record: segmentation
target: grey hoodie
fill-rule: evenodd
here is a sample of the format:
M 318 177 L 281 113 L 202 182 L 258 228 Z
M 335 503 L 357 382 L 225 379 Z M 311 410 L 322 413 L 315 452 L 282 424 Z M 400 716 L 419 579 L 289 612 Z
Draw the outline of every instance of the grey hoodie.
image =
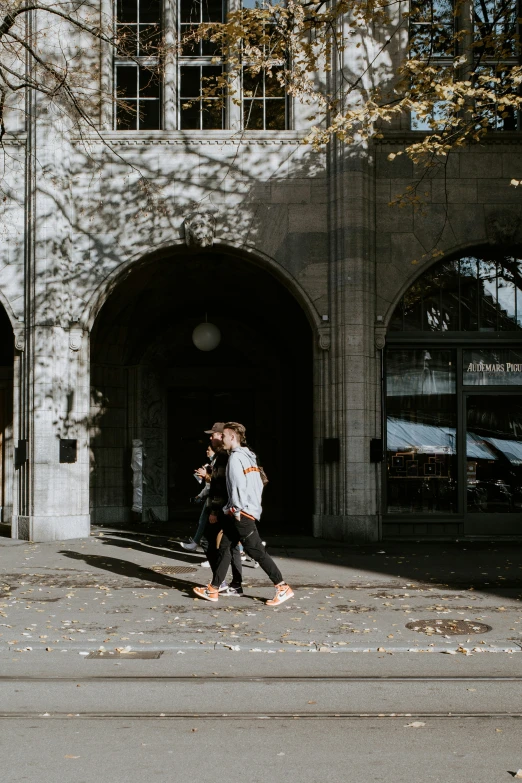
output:
M 230 452 L 226 473 L 226 479 L 228 494 L 228 503 L 223 509 L 225 514 L 232 510 L 234 515 L 238 520 L 241 511 L 259 520 L 262 512 L 262 498 L 263 484 L 257 466 L 256 455 L 248 447 L 238 447 Z

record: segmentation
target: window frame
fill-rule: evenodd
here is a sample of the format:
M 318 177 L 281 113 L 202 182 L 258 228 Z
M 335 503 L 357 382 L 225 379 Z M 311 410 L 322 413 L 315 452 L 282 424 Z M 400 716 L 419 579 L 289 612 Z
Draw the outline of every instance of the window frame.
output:
M 118 132 L 147 132 L 163 130 L 165 125 L 164 112 L 164 96 L 165 80 L 160 69 L 158 73 L 158 97 L 148 97 L 140 94 L 140 69 L 154 68 L 161 69 L 162 64 L 160 56 L 140 55 L 138 49 L 138 55 L 124 55 L 119 53 L 117 49 L 113 51 L 112 66 L 112 128 Z M 136 71 L 136 97 L 130 97 L 124 100 L 136 105 L 136 128 L 118 128 L 118 106 L 122 99 L 118 95 L 118 68 L 133 67 Z M 157 128 L 140 128 L 140 105 L 141 101 L 146 102 L 158 102 L 158 115 L 159 119 Z M 137 22 L 128 23 L 120 22 L 118 18 L 118 0 L 112 0 L 114 26 L 117 34 L 120 27 L 137 26 L 137 47 L 140 43 L 140 5 L 143 0 L 136 0 L 137 12 Z M 165 27 L 165 10 L 163 0 L 159 0 L 159 22 L 149 24 L 157 24 L 159 37 L 163 34 Z
M 481 56 L 476 44 L 478 27 L 477 22 L 478 14 L 476 10 L 479 0 L 467 0 L 459 4 L 458 12 L 454 13 L 454 32 L 466 29 L 466 25 L 472 27 L 468 34 L 464 35 L 452 56 L 433 54 L 426 58 L 426 62 L 435 62 L 440 66 L 453 70 L 456 58 L 466 57 L 468 64 L 467 68 L 471 67 L 474 73 L 479 63 L 481 67 L 492 69 L 492 75 L 504 66 L 508 69 L 520 64 L 522 60 L 522 47 L 519 53 L 499 61 L 487 56 L 481 61 Z M 499 127 L 506 118 L 496 115 L 496 127 L 491 127 L 492 131 L 500 132 L 513 131 L 518 132 L 522 130 L 522 109 L 514 113 L 514 128 L 506 127 Z M 410 112 L 410 129 L 414 131 L 428 132 L 432 130 L 427 117 L 424 122 L 416 119 L 414 113 Z M 522 29 L 520 0 L 514 0 L 514 12 L 519 40 L 519 48 L 522 37 Z M 411 15 L 408 20 L 408 46 L 411 46 L 412 37 L 412 27 L 426 26 L 430 23 L 412 22 Z M 410 13 L 415 0 L 410 0 Z M 453 10 L 457 0 L 452 0 Z M 431 22 L 431 27 L 437 27 L 436 23 Z M 466 20 L 472 21 L 470 26 Z M 439 27 L 444 26 L 442 22 Z
M 206 67 L 220 68 L 220 64 L 212 61 L 216 58 L 215 54 L 205 54 L 201 51 L 194 55 L 189 55 L 178 53 L 176 65 L 176 127 L 181 131 L 205 131 L 226 130 L 228 121 L 228 100 L 216 98 L 215 100 L 223 100 L 222 111 L 222 120 L 220 128 L 204 128 L 205 100 L 214 100 L 210 98 L 198 102 L 199 124 L 200 128 L 182 128 L 182 102 L 190 97 L 183 98 L 181 94 L 182 84 L 182 68 L 197 68 L 202 69 Z M 176 40 L 179 45 L 182 34 L 182 28 L 192 26 L 191 23 L 182 22 L 181 3 L 185 0 L 174 0 L 176 12 Z M 228 5 L 227 0 L 221 0 L 222 12 L 221 19 L 225 21 Z M 200 11 L 200 21 L 194 23 L 194 27 L 204 22 Z M 199 4 L 200 10 L 203 5 L 203 0 L 196 0 Z M 201 96 L 201 82 L 200 84 L 200 98 Z M 204 73 L 200 69 L 200 74 Z

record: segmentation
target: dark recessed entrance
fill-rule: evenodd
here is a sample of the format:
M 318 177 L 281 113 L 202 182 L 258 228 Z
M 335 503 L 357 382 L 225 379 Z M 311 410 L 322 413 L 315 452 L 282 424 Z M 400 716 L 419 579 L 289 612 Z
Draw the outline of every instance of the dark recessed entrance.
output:
M 13 451 L 12 445 L 15 434 L 13 430 L 13 373 L 14 351 L 14 339 L 12 327 L 4 308 L 0 304 L 0 535 L 11 536 L 11 525 L 13 512 L 14 470 Z
M 487 248 L 465 257 L 436 264 L 407 291 L 394 314 L 388 335 L 385 362 L 386 453 L 383 536 L 443 537 L 520 536 L 522 532 L 522 264 L 517 256 L 499 253 Z
M 93 522 L 127 522 L 142 520 L 169 520 L 171 532 L 191 519 L 196 526 L 199 508 L 189 502 L 200 490 L 192 472 L 204 462 L 209 437 L 203 433 L 217 420 L 238 420 L 246 425 L 249 444 L 257 452 L 269 479 L 264 498 L 263 528 L 310 532 L 312 508 L 312 333 L 303 311 L 289 291 L 268 272 L 241 258 L 216 252 L 183 253 L 151 262 L 136 270 L 117 287 L 100 312 L 93 331 L 91 356 L 93 400 L 91 507 Z M 133 472 L 131 468 L 133 440 L 143 443 L 143 501 L 141 510 L 133 509 Z M 207 319 L 221 331 L 221 344 L 212 351 L 199 351 L 191 341 L 194 328 Z

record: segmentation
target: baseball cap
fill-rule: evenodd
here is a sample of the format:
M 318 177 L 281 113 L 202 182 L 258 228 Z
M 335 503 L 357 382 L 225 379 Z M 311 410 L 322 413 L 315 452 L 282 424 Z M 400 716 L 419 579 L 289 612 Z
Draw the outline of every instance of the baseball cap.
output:
M 204 431 L 206 435 L 207 434 L 218 433 L 223 433 L 224 429 L 224 422 L 215 422 L 210 430 Z

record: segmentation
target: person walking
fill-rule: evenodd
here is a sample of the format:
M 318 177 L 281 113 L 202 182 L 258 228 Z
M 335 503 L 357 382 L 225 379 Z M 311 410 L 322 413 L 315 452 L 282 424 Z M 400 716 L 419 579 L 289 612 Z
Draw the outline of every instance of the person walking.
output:
M 208 498 L 208 520 L 205 528 L 204 535 L 208 543 L 206 554 L 210 567 L 214 573 L 217 563 L 219 543 L 221 536 L 223 516 L 222 508 L 228 501 L 226 473 L 229 457 L 228 451 L 223 448 L 223 436 L 224 422 L 216 422 L 210 430 L 204 432 L 210 436 L 211 447 L 215 453 L 211 463 L 211 469 Z M 242 567 L 240 553 L 235 546 L 230 552 L 226 567 L 223 572 L 223 577 L 217 588 L 219 592 L 229 596 L 238 596 L 243 595 L 242 582 Z M 225 581 L 229 564 L 232 568 L 232 580 L 229 586 Z
M 198 523 L 198 526 L 195 535 L 187 542 L 181 542 L 182 548 L 188 551 L 196 551 L 202 540 L 208 520 L 209 512 L 209 507 L 207 501 L 209 491 L 211 475 L 212 463 L 214 456 L 214 451 L 209 444 L 206 451 L 207 457 L 210 461 L 195 471 L 194 476 L 199 483 L 204 485 L 201 491 L 191 502 L 203 504 Z
M 263 486 L 255 454 L 246 445 L 246 431 L 244 426 L 236 422 L 228 422 L 223 425 L 222 446 L 229 454 L 226 470 L 226 480 L 228 500 L 223 507 L 222 525 L 223 533 L 217 554 L 211 583 L 205 587 L 194 587 L 194 592 L 197 596 L 213 602 L 218 601 L 219 589 L 228 569 L 232 552 L 237 550 L 237 544 L 241 541 L 246 552 L 265 572 L 276 587 L 275 597 L 265 602 L 269 606 L 278 606 L 295 595 L 292 589 L 284 580 L 279 568 L 265 550 L 257 529 L 257 521 L 261 518 L 262 508 L 261 502 Z

